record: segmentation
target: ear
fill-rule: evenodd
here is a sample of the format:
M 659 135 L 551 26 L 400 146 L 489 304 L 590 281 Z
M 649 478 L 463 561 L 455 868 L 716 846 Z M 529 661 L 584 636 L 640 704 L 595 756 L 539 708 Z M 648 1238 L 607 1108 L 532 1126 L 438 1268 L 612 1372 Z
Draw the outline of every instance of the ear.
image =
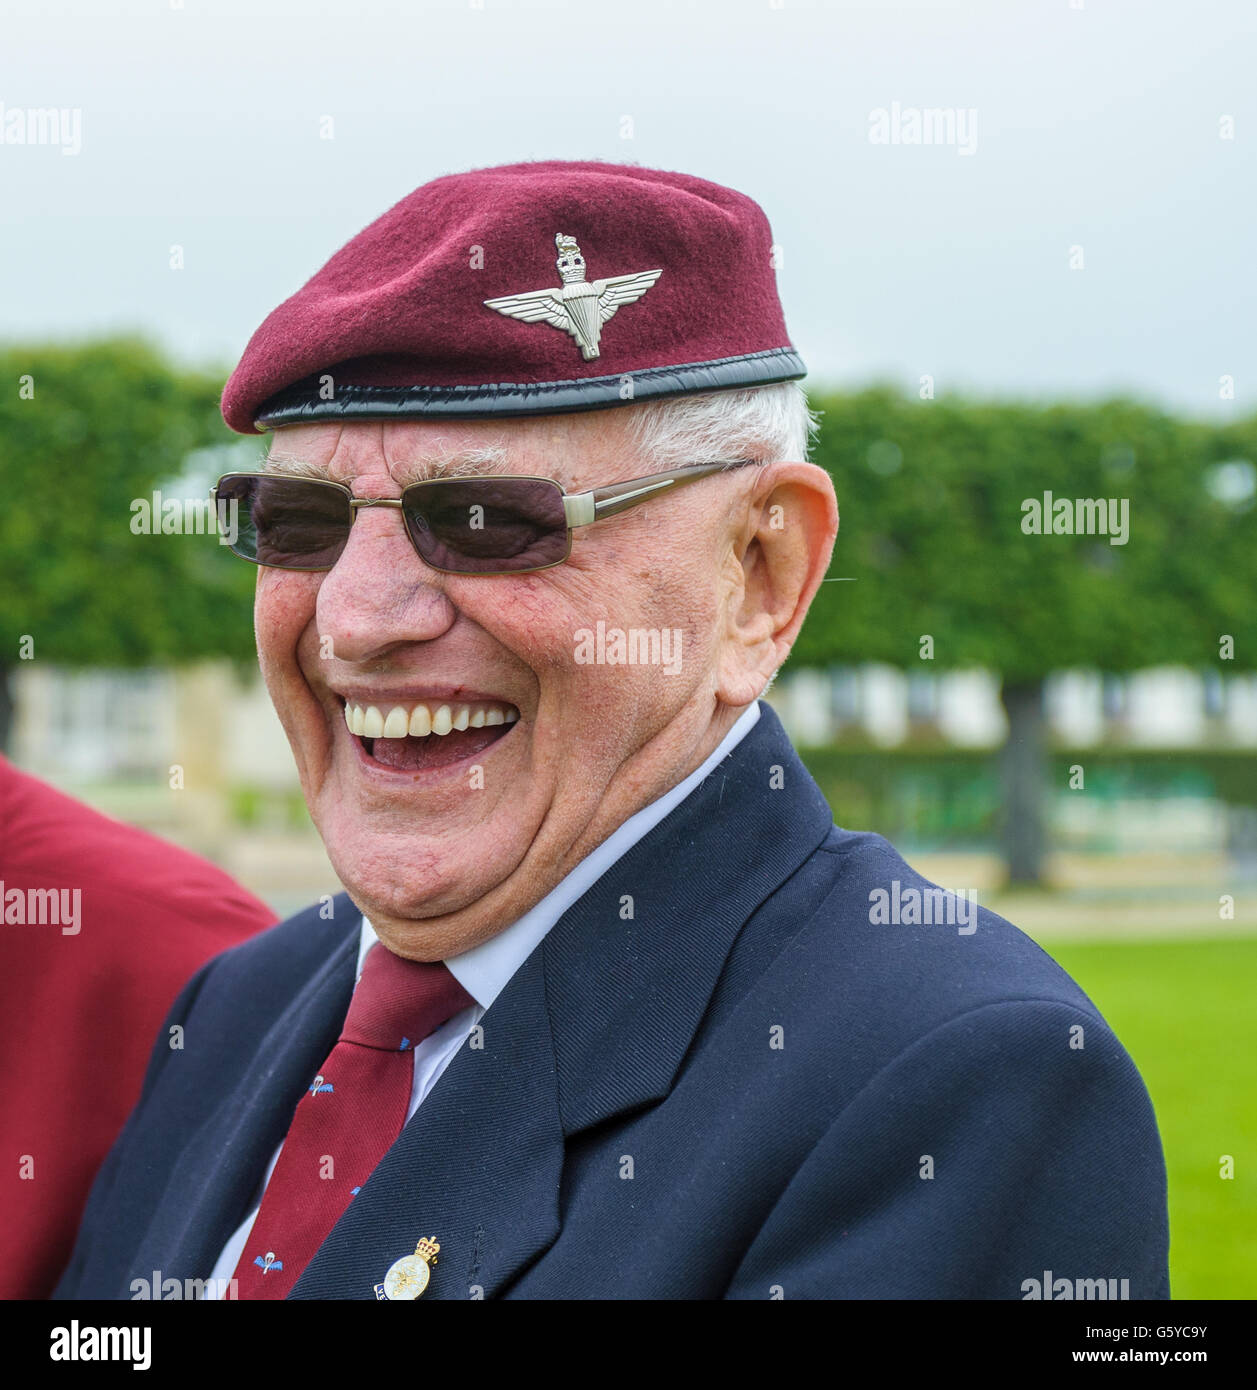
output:
M 813 598 L 828 568 L 839 523 L 837 500 L 829 474 L 817 466 L 799 462 L 778 462 L 753 471 L 754 487 L 735 514 L 729 566 L 732 581 L 727 595 L 722 649 L 716 671 L 716 694 L 721 701 L 736 707 L 757 699 L 788 655 Z

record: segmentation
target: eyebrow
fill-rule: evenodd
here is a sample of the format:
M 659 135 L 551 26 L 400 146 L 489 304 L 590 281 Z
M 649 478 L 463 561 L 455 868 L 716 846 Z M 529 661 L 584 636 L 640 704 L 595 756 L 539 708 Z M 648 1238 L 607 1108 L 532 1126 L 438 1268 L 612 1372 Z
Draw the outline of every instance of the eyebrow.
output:
M 391 468 L 395 479 L 403 489 L 413 483 L 451 476 L 485 476 L 508 471 L 510 461 L 508 451 L 500 445 L 433 454 Z M 348 483 L 347 478 L 333 476 L 327 468 L 302 459 L 268 455 L 262 460 L 261 471 L 269 474 Z

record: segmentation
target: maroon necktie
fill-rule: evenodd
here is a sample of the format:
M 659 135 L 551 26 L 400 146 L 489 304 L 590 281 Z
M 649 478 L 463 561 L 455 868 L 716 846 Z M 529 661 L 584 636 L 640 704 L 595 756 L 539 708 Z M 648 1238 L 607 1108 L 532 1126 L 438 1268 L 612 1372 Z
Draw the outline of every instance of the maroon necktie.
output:
M 413 1047 L 456 1013 L 475 1002 L 443 964 L 407 961 L 377 943 L 369 950 L 337 1044 L 299 1102 L 236 1270 L 239 1299 L 281 1299 L 286 1297 L 351 1200 L 397 1138 L 406 1120 L 413 1079 Z

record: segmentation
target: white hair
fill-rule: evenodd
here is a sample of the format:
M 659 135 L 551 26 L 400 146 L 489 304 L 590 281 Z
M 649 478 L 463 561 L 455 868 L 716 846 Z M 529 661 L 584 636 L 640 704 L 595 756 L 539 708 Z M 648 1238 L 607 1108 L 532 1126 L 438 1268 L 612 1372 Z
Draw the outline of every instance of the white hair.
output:
M 627 408 L 630 441 L 662 471 L 690 463 L 732 461 L 749 457 L 764 463 L 781 460 L 806 461 L 811 441 L 818 429 L 818 416 L 809 407 L 803 388 L 795 381 L 645 402 Z
M 733 462 L 747 458 L 763 463 L 778 461 L 807 461 L 810 444 L 818 430 L 818 414 L 810 409 L 802 386 L 793 381 L 756 387 L 726 390 L 638 403 L 614 412 L 626 417 L 629 443 L 659 471 L 704 462 Z M 495 445 L 476 449 L 439 450 L 427 454 L 412 468 L 413 478 L 488 473 L 504 469 L 510 457 L 503 446 Z M 326 471 L 297 457 L 289 457 L 272 442 L 272 451 L 261 460 L 264 471 L 325 479 Z M 411 479 L 410 473 L 397 477 L 403 484 Z M 273 435 L 273 441 L 282 440 L 282 430 Z

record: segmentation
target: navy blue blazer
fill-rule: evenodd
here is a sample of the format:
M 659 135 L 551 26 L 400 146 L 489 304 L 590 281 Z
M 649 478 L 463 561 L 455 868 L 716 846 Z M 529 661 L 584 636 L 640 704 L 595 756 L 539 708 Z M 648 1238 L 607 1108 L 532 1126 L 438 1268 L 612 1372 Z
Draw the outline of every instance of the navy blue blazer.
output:
M 1091 1002 L 1047 955 L 1009 923 L 982 908 L 970 934 L 955 925 L 884 922 L 885 908 L 931 888 L 879 835 L 843 831 L 767 706 L 754 729 L 696 789 L 561 917 L 483 1017 L 483 1048 L 463 1047 L 308 1265 L 290 1296 L 302 1299 L 371 1299 L 388 1266 L 428 1235 L 442 1248 L 425 1298 L 1027 1298 L 1035 1280 L 1128 1280 L 1130 1298 L 1168 1297 L 1166 1181 L 1155 1115 L 1137 1070 Z M 133 1278 L 207 1278 L 226 1239 L 243 1219 L 298 1100 L 337 1039 L 354 982 L 360 913 L 341 896 L 329 921 L 312 908 L 212 960 L 183 989 L 156 1043 L 140 1101 L 98 1176 L 58 1298 L 129 1298 Z M 183 1027 L 183 1048 L 168 1045 L 173 1024 Z

